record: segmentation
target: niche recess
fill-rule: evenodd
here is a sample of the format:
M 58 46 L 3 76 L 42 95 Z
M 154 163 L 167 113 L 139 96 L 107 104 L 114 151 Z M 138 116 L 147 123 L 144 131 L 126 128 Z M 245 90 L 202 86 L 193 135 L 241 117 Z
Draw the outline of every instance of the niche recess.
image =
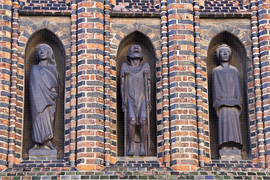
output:
M 34 146 L 34 143 L 31 136 L 32 132 L 31 113 L 29 95 L 29 74 L 32 66 L 38 64 L 39 62 L 35 54 L 35 50 L 38 45 L 44 43 L 50 45 L 53 51 L 55 59 L 57 64 L 57 68 L 59 75 L 58 81 L 59 85 L 59 94 L 57 100 L 57 107 L 56 112 L 55 123 L 54 138 L 52 142 L 53 146 L 57 149 L 58 155 L 57 153 L 57 158 L 63 158 L 64 153 L 64 93 L 65 71 L 64 66 L 65 68 L 65 50 L 63 45 L 57 36 L 53 33 L 47 29 L 43 29 L 33 34 L 29 39 L 26 47 L 25 54 L 25 69 L 24 92 L 24 115 L 23 138 L 23 159 L 28 159 L 28 150 Z
M 117 138 L 118 156 L 124 156 L 124 113 L 122 110 L 121 89 L 120 86 L 120 72 L 121 66 L 123 62 L 130 64 L 126 58 L 128 48 L 133 44 L 137 44 L 142 47 L 143 55 L 143 61 L 140 63 L 145 63 L 145 62 L 149 63 L 151 71 L 151 102 L 152 108 L 150 114 L 150 137 L 151 141 L 150 148 L 148 156 L 156 156 L 157 150 L 157 133 L 156 126 L 157 128 L 156 121 L 156 57 L 154 48 L 150 40 L 143 34 L 137 31 L 135 31 L 124 38 L 121 42 L 118 48 L 117 57 Z M 139 156 L 136 153 L 135 156 Z
M 228 44 L 232 50 L 232 58 L 230 62 L 230 65 L 234 66 L 238 69 L 239 73 L 242 93 L 242 112 L 240 116 L 240 120 L 242 137 L 243 142 L 242 155 L 242 159 L 249 159 L 250 155 L 250 142 L 249 131 L 250 133 L 249 127 L 247 99 L 247 82 L 246 65 L 248 60 L 245 48 L 239 39 L 230 33 L 225 31 L 213 37 L 208 49 L 207 64 L 208 90 L 209 106 L 210 133 L 211 155 L 211 159 L 219 159 L 218 138 L 218 119 L 215 111 L 213 107 L 212 86 L 212 77 L 211 75 L 214 68 L 219 65 L 218 61 L 215 55 L 215 52 L 218 46 L 222 44 Z

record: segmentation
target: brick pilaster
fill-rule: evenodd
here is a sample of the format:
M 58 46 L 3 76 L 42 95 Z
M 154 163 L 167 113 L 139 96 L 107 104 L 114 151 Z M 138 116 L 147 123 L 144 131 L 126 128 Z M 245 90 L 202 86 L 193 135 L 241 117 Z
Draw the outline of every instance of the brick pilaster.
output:
M 259 34 L 260 52 L 261 70 L 261 74 L 262 80 L 261 78 L 262 86 L 262 94 L 263 116 L 263 120 L 257 119 L 259 125 L 258 125 L 259 151 L 260 162 L 262 165 L 262 167 L 264 167 L 263 162 L 264 164 L 264 152 L 265 154 L 266 159 L 266 164 L 269 168 L 270 164 L 270 96 L 270 59 L 270 53 L 269 55 L 270 49 L 270 34 L 269 30 L 270 14 L 269 16 L 270 10 L 270 1 L 268 0 L 259 0 L 258 3 L 258 8 L 259 30 Z
M 156 123 L 159 125 L 157 126 L 162 126 L 162 131 L 161 135 L 163 140 L 162 145 L 161 147 L 158 147 L 158 159 L 162 158 L 162 162 L 164 162 L 165 166 L 170 166 L 171 162 L 171 157 L 170 136 L 170 121 L 169 116 L 170 118 L 169 105 L 169 76 L 168 47 L 168 23 L 167 14 L 168 16 L 167 9 L 167 0 L 162 0 L 161 3 L 161 25 L 162 47 L 162 113 L 163 119 L 162 117 L 161 123 Z
M 10 92 L 10 75 L 11 53 L 11 35 L 12 27 L 11 23 L 12 11 L 12 1 L 10 0 L 4 0 L 6 1 L 1 1 L 0 8 L 0 24 L 1 28 L 0 35 L 0 69 L 1 73 L 0 78 L 1 83 L 0 92 L 0 100 L 1 98 L 0 107 L 0 137 L 1 135 L 0 142 L 0 169 L 2 169 L 6 168 L 7 163 L 8 145 L 8 137 L 9 115 Z
M 75 154 L 76 148 L 76 121 L 77 113 L 76 115 L 77 101 L 76 95 L 77 93 L 77 66 L 76 68 L 77 62 L 77 0 L 72 0 L 71 3 L 71 8 L 72 12 L 71 17 L 71 65 L 70 72 L 71 70 L 70 77 L 71 77 L 70 82 L 71 89 L 70 92 L 71 93 L 70 100 L 70 130 L 68 136 L 69 134 L 69 158 L 70 164 L 73 168 L 75 166 L 76 158 L 76 152 Z
M 169 60 L 170 66 L 169 70 L 170 74 L 170 99 L 171 131 L 171 149 L 172 167 L 176 170 L 192 170 L 198 168 L 198 155 L 197 132 L 196 109 L 195 75 L 194 56 L 194 37 L 193 14 L 193 0 L 181 0 L 179 1 L 173 0 L 168 2 L 168 7 L 169 51 Z
M 207 93 L 207 75 L 206 71 L 204 71 L 202 67 L 206 66 L 205 62 L 201 60 L 201 52 L 200 41 L 201 37 L 200 34 L 200 22 L 199 11 L 200 7 L 199 0 L 195 0 L 194 3 L 194 26 L 195 48 L 195 55 L 196 77 L 196 89 L 197 111 L 197 115 L 198 137 L 198 156 L 199 164 L 200 166 L 204 166 L 205 162 L 209 163 L 210 159 L 210 149 L 209 144 L 210 146 L 209 129 L 208 106 L 206 102 L 208 98 Z
M 77 168 L 81 170 L 97 170 L 103 168 L 104 154 L 104 112 L 103 108 L 104 102 L 104 61 L 103 57 L 104 51 L 104 24 L 104 17 L 103 13 L 104 7 L 103 0 L 79 0 L 78 3 L 78 68 L 77 81 L 78 81 L 77 98 Z
M 10 112 L 9 110 L 10 116 L 9 123 L 8 154 L 8 167 L 12 167 L 14 163 L 15 159 L 15 151 L 17 155 L 17 160 L 18 162 L 20 158 L 21 146 L 16 146 L 14 145 L 19 144 L 14 141 L 21 142 L 22 138 L 21 134 L 16 134 L 16 129 L 21 131 L 22 124 L 18 122 L 17 117 L 20 118 L 22 114 L 21 115 L 19 111 L 17 115 L 17 77 L 18 51 L 18 26 L 19 28 L 18 21 L 18 10 L 19 4 L 17 0 L 14 0 L 12 7 L 13 10 L 12 15 L 12 50 L 11 55 L 12 53 L 11 60 L 11 77 L 10 98 Z M 18 127 L 15 126 L 17 125 Z
M 110 6 L 110 2 L 109 0 L 105 0 L 104 3 L 105 8 L 104 13 L 104 35 L 105 33 L 104 42 L 104 47 L 105 51 L 104 58 L 104 94 L 105 92 L 104 101 L 105 112 L 104 131 L 104 142 L 105 166 L 109 166 L 111 162 L 111 158 L 116 158 L 116 152 L 113 144 L 111 144 L 111 128 L 112 124 L 110 116 L 111 109 L 110 108 L 110 93 L 111 95 L 110 88 L 110 38 L 110 10 L 111 10 Z M 112 133 L 112 139 L 114 135 Z M 117 160 L 113 160 L 114 163 Z M 111 151 L 115 153 L 112 154 Z
M 253 107 L 249 106 L 249 109 L 254 109 L 255 113 L 255 117 L 250 116 L 250 120 L 251 142 L 251 153 L 253 162 L 263 167 L 265 163 L 264 136 L 262 128 L 263 128 L 262 115 L 262 106 L 261 85 L 261 80 L 260 76 L 261 72 L 260 65 L 259 50 L 258 29 L 258 23 L 257 18 L 258 20 L 257 5 L 257 0 L 253 0 L 249 3 L 251 3 L 251 7 L 252 15 L 251 19 L 252 21 L 252 36 L 253 58 L 253 71 L 254 83 L 252 87 L 248 86 L 248 88 L 254 88 L 255 103 L 255 107 Z M 249 95 L 249 99 L 251 100 L 252 99 L 251 95 Z

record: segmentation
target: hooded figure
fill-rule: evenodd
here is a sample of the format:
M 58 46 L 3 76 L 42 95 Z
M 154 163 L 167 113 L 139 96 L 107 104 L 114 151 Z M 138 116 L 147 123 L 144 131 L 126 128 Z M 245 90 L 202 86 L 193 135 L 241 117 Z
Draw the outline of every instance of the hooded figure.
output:
M 232 56 L 231 48 L 227 44 L 222 44 L 217 48 L 216 53 L 217 57 L 220 61 L 220 65 L 213 70 L 212 75 L 213 102 L 213 106 L 216 111 L 218 117 L 219 141 L 219 147 L 222 149 L 235 149 L 233 148 L 242 149 L 242 139 L 241 132 L 240 121 L 239 117 L 241 112 L 242 107 L 241 90 L 238 70 L 233 66 L 229 65 L 229 62 Z
M 53 134 L 54 128 L 54 124 L 56 108 L 56 101 L 58 94 L 58 74 L 55 60 L 53 56 L 53 52 L 50 46 L 46 44 L 40 44 L 36 49 L 36 54 L 39 61 L 40 61 L 38 65 L 33 65 L 30 72 L 30 81 L 29 86 L 30 96 L 30 100 L 32 119 L 32 128 L 33 126 L 32 138 L 36 145 L 31 149 L 37 149 L 41 147 L 48 149 L 56 149 L 52 146 L 51 141 L 55 135 Z

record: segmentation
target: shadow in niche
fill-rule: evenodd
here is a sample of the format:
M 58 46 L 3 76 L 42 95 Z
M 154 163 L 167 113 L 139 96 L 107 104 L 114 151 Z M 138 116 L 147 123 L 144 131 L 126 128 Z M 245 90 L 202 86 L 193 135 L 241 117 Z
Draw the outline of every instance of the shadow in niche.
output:
M 37 32 L 30 37 L 27 43 L 25 54 L 25 65 L 24 72 L 25 76 L 24 85 L 24 105 L 23 140 L 23 159 L 28 159 L 28 153 L 29 149 L 33 147 L 34 143 L 31 136 L 32 132 L 31 113 L 30 103 L 29 96 L 29 74 L 32 66 L 38 64 L 39 62 L 35 54 L 35 50 L 38 45 L 43 43 L 48 44 L 52 48 L 57 65 L 57 68 L 59 75 L 58 81 L 59 85 L 59 90 L 58 94 L 56 111 L 55 123 L 54 138 L 52 142 L 53 146 L 57 149 L 57 158 L 63 158 L 64 152 L 64 93 L 65 71 L 65 50 L 62 43 L 56 35 L 47 29 L 44 29 Z
M 124 38 L 121 42 L 118 48 L 117 57 L 117 142 L 118 142 L 117 146 L 118 156 L 124 156 L 124 113 L 122 110 L 121 88 L 120 85 L 120 72 L 121 66 L 123 62 L 130 64 L 126 58 L 128 48 L 133 44 L 137 44 L 142 47 L 143 55 L 143 60 L 141 63 L 149 62 L 151 73 L 151 102 L 152 108 L 150 114 L 150 140 L 151 138 L 150 150 L 148 156 L 156 156 L 157 150 L 157 141 L 156 118 L 156 57 L 154 48 L 150 40 L 146 36 L 139 32 L 135 31 Z
M 242 99 L 242 112 L 240 116 L 241 131 L 243 143 L 242 154 L 242 159 L 250 159 L 250 139 L 249 134 L 250 134 L 248 117 L 247 94 L 247 81 L 246 77 L 247 77 L 246 71 L 247 57 L 245 48 L 238 38 L 230 33 L 225 31 L 215 36 L 212 40 L 210 44 L 208 49 L 207 64 L 208 90 L 209 104 L 209 111 L 210 131 L 210 135 L 211 141 L 210 139 L 211 149 L 211 159 L 219 159 L 218 134 L 218 119 L 215 111 L 213 107 L 212 86 L 212 79 L 211 75 L 214 68 L 219 65 L 217 58 L 216 60 L 215 52 L 218 46 L 222 44 L 226 44 L 230 46 L 232 50 L 232 58 L 230 62 L 230 65 L 234 66 L 238 69 L 241 87 Z

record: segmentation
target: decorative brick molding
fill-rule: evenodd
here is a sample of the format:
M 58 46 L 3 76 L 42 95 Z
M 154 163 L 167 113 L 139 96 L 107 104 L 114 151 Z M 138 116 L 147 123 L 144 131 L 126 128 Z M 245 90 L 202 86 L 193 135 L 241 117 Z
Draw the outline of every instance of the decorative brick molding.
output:
M 118 11 L 127 13 L 130 12 L 137 13 L 146 12 L 155 13 L 153 12 L 158 12 L 160 7 L 160 3 L 159 0 L 139 0 L 141 1 L 135 0 L 130 1 L 128 0 L 123 0 L 125 1 L 120 0 L 116 0 L 116 3 L 114 7 L 113 6 L 113 11 Z
M 31 15 L 66 15 L 71 13 L 70 4 L 71 6 L 71 0 L 59 0 L 61 1 L 53 0 L 26 0 L 22 1 L 22 0 L 20 2 L 20 7 L 18 10 L 20 14 Z
M 247 10 L 244 6 L 243 4 L 243 0 L 237 0 L 233 1 L 229 0 L 205 0 L 203 6 L 201 6 L 201 11 L 204 12 L 221 12 L 225 13 L 232 12 L 245 12 Z M 247 2 L 245 0 L 245 6 Z

